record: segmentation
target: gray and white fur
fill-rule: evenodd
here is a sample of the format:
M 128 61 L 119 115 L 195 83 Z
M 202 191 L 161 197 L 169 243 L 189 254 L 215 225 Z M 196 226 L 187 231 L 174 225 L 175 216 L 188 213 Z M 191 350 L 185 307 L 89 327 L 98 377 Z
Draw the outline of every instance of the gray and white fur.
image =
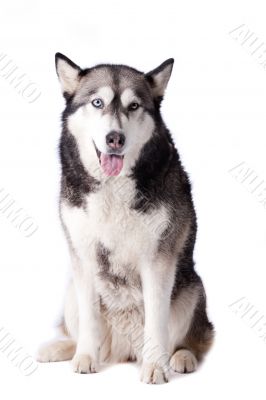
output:
M 62 117 L 62 132 L 60 144 L 60 154 L 62 169 L 60 207 L 60 216 L 69 247 L 73 270 L 73 278 L 66 295 L 63 326 L 66 337 L 42 347 L 38 353 L 41 362 L 71 360 L 75 372 L 84 373 L 98 372 L 102 364 L 135 360 L 141 364 L 141 381 L 148 383 L 167 383 L 170 369 L 181 373 L 192 372 L 210 347 L 213 339 L 213 327 L 206 314 L 206 297 L 202 282 L 194 268 L 193 255 L 197 226 L 189 179 L 183 167 L 171 136 L 162 119 L 160 107 L 172 70 L 174 59 L 169 59 L 154 70 L 146 74 L 127 66 L 103 64 L 83 70 L 62 54 L 56 53 L 56 67 L 66 104 Z

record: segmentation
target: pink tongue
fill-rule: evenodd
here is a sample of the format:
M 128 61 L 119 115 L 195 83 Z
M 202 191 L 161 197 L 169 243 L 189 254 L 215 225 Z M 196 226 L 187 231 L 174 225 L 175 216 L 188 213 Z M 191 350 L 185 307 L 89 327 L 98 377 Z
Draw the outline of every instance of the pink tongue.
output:
M 115 176 L 119 174 L 123 166 L 123 159 L 121 156 L 113 155 L 109 155 L 101 153 L 100 160 L 102 169 L 107 176 Z

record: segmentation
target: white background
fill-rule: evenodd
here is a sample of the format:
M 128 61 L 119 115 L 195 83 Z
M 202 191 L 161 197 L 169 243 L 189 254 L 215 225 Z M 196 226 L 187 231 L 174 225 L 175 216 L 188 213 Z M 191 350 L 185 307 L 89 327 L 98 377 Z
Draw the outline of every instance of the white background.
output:
M 118 399 L 140 396 L 152 396 L 157 399 L 173 397 L 191 399 L 195 396 L 206 399 L 243 398 L 265 399 L 265 368 L 266 342 L 259 335 L 266 332 L 265 275 L 265 262 L 266 208 L 261 201 L 264 196 L 244 181 L 229 170 L 241 163 L 254 172 L 261 189 L 266 188 L 265 140 L 266 116 L 266 69 L 259 63 L 266 59 L 263 48 L 252 56 L 251 40 L 248 44 L 240 44 L 242 39 L 230 31 L 245 23 L 243 30 L 250 31 L 257 44 L 266 42 L 265 5 L 264 1 L 138 1 L 107 1 L 37 2 L 27 0 L 2 2 L 0 12 L 1 53 L 5 53 L 41 90 L 41 97 L 31 104 L 0 74 L 1 141 L 0 146 L 0 185 L 34 220 L 40 229 L 28 239 L 0 210 L 1 259 L 0 280 L 0 323 L 29 354 L 34 355 L 39 344 L 51 337 L 56 319 L 60 314 L 69 266 L 68 254 L 57 213 L 60 173 L 57 151 L 60 129 L 60 114 L 64 105 L 54 67 L 54 52 L 60 51 L 84 68 L 101 62 L 124 63 L 145 71 L 152 69 L 169 57 L 175 57 L 175 65 L 163 107 L 164 117 L 175 138 L 184 164 L 191 178 L 199 225 L 198 238 L 195 255 L 197 270 L 203 278 L 208 296 L 209 313 L 217 331 L 215 345 L 202 366 L 195 374 L 174 377 L 167 385 L 149 386 L 139 383 L 138 369 L 133 365 L 116 365 L 90 376 L 73 374 L 68 363 L 39 365 L 35 373 L 27 377 L 0 350 L 0 398 L 11 399 L 20 396 L 27 399 L 80 398 L 114 396 Z M 261 333 L 231 304 L 241 299 L 250 304 L 256 316 L 260 316 Z

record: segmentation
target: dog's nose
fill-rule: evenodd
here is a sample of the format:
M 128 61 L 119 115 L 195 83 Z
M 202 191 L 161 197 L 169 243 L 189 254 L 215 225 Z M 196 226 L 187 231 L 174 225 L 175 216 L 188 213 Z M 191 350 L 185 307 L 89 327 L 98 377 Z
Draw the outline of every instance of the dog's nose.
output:
M 116 150 L 120 149 L 124 146 L 125 140 L 125 135 L 116 131 L 111 131 L 110 133 L 106 135 L 106 143 L 109 148 Z

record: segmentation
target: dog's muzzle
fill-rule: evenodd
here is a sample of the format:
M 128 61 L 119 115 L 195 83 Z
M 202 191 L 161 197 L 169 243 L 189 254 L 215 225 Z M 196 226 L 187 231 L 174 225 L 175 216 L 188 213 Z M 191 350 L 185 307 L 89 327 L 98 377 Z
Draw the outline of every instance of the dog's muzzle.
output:
M 108 176 L 118 176 L 121 171 L 123 167 L 123 163 L 124 155 L 121 155 L 121 152 L 124 146 L 125 142 L 125 136 L 121 133 L 116 132 L 112 131 L 106 136 L 106 140 L 107 148 L 109 148 L 107 153 L 100 152 L 94 142 L 94 144 L 97 155 L 102 169 L 104 173 Z

